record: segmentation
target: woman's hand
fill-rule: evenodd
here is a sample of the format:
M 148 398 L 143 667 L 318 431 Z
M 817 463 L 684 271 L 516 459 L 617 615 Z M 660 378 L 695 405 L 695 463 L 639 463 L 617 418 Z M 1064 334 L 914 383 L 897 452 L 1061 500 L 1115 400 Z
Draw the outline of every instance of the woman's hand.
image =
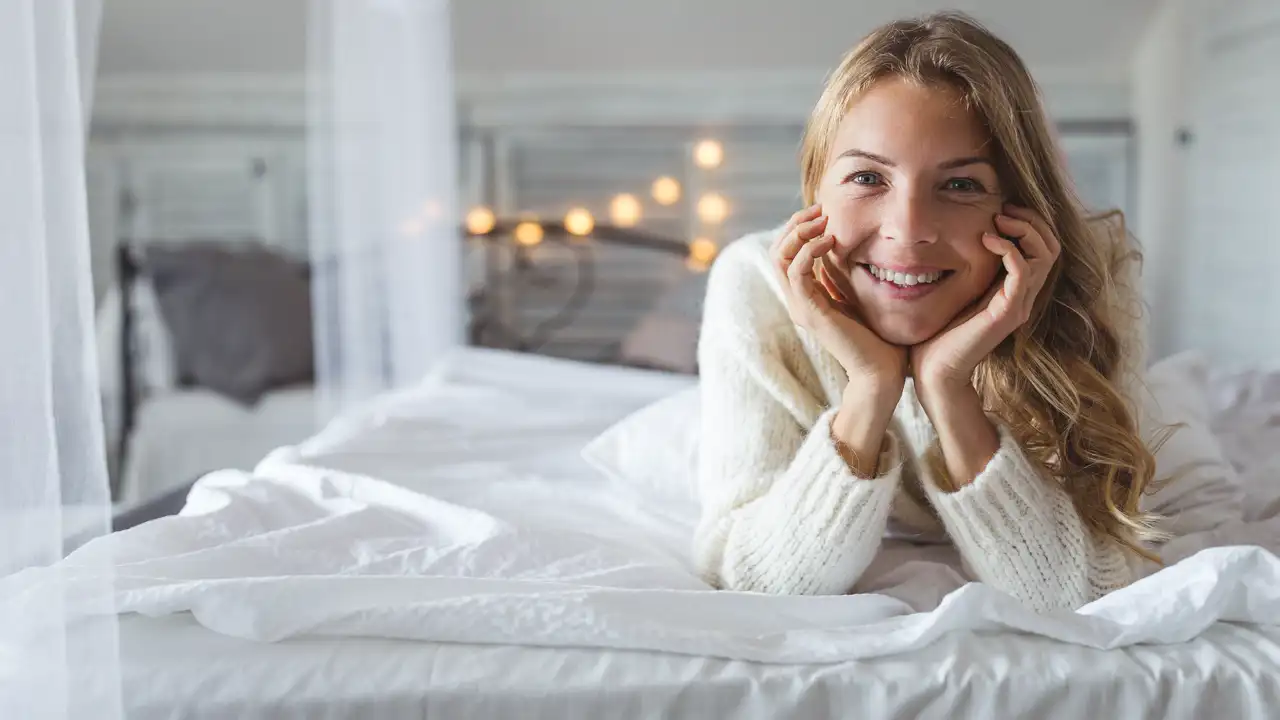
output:
M 905 384 L 907 354 L 905 349 L 886 342 L 858 319 L 852 305 L 840 298 L 825 278 L 819 279 L 814 265 L 834 247 L 834 238 L 824 233 L 828 218 L 821 214 L 820 204 L 797 212 L 788 222 L 772 249 L 775 265 L 781 273 L 790 315 L 793 322 L 814 334 L 823 346 L 842 365 L 849 377 L 849 394 L 859 396 L 864 403 L 874 401 L 879 409 L 887 404 L 890 416 Z
M 910 364 L 919 389 L 940 386 L 972 387 L 973 374 L 978 364 L 1012 333 L 1028 321 L 1035 302 L 1060 252 L 1060 244 L 1045 220 L 1032 210 L 1006 205 L 1003 213 L 996 216 L 996 227 L 1004 235 L 1018 238 L 1018 244 L 991 233 L 984 234 L 983 243 L 987 249 L 1001 257 L 1006 274 L 989 292 L 939 334 L 910 349 Z
M 973 481 L 999 450 L 999 435 L 984 412 L 982 401 L 973 385 L 973 374 L 979 362 L 1030 318 L 1031 310 L 1060 252 L 1060 245 L 1045 221 L 1031 210 L 1006 205 L 1004 215 L 996 215 L 996 225 L 1002 234 L 1018 238 L 1018 245 L 994 234 L 985 234 L 982 241 L 990 251 L 1000 256 L 1007 274 L 987 294 L 937 336 L 911 348 L 910 357 L 918 399 L 936 430 L 948 477 L 936 479 L 944 490 L 954 491 Z

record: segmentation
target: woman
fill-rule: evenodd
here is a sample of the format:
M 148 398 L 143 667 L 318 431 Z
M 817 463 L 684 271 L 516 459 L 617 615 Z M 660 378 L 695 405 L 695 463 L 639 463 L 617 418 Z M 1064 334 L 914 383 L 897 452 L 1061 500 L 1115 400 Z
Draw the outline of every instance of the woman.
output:
M 1014 50 L 964 15 L 944 14 L 882 26 L 854 48 L 832 75 L 809 120 L 801 150 L 805 209 L 767 240 L 751 236 L 725 249 L 709 280 L 700 350 L 704 424 L 699 479 L 704 514 L 695 539 L 695 558 L 708 580 L 719 587 L 775 593 L 848 593 L 872 558 L 888 525 L 924 537 L 949 536 L 973 575 L 1041 609 L 1077 607 L 1131 582 L 1131 560 L 1160 535 L 1138 504 L 1156 469 L 1124 390 L 1140 358 L 1131 321 L 1136 297 L 1123 279 L 1130 258 L 1123 245 L 1088 225 L 1068 181 L 1033 81 Z

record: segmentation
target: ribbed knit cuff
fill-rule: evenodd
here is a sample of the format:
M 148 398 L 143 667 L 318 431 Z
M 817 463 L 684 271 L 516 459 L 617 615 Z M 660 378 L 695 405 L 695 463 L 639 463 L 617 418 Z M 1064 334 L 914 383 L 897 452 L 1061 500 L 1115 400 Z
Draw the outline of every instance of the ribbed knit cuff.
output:
M 733 571 L 732 586 L 779 594 L 834 594 L 848 591 L 878 548 L 901 474 L 901 454 L 899 440 L 890 433 L 881 455 L 880 476 L 873 479 L 860 478 L 852 474 L 830 438 L 829 425 L 834 414 L 834 408 L 820 416 L 783 477 L 779 479 L 768 501 L 754 510 L 758 514 L 745 524 L 738 518 L 738 528 L 753 535 L 748 539 L 729 536 L 724 565 Z M 758 533 L 766 527 L 771 532 L 762 538 Z
M 923 485 L 956 546 L 978 578 L 1026 601 L 1038 610 L 1078 607 L 1088 601 L 1088 566 L 1092 547 L 1068 495 L 1031 461 L 1006 428 L 999 426 L 1000 448 L 975 480 L 954 492 L 942 491 L 931 481 Z M 935 445 L 926 459 L 932 473 L 945 473 L 945 466 Z

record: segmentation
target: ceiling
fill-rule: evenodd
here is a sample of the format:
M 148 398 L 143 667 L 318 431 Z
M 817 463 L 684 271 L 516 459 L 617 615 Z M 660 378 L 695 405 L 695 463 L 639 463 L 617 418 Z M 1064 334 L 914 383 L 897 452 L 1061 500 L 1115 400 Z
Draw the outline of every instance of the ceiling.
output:
M 918 0 L 501 0 L 456 0 L 453 5 L 454 42 L 457 71 L 466 76 L 497 77 L 508 75 L 656 75 L 697 72 L 782 71 L 830 67 L 844 50 L 869 29 L 887 20 L 951 6 L 973 13 L 1018 49 L 1034 69 L 1092 73 L 1127 72 L 1134 47 L 1161 0 L 957 0 L 947 3 Z M 305 63 L 307 0 L 106 0 L 99 71 L 104 75 L 175 73 L 298 73 Z

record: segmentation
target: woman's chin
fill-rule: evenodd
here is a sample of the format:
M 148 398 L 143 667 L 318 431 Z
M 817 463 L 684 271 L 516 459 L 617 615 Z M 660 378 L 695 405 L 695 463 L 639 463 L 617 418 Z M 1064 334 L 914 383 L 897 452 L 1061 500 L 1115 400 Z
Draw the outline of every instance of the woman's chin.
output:
M 885 323 L 872 323 L 872 329 L 886 342 L 896 346 L 908 347 L 920 344 L 934 337 L 942 329 L 933 323 L 926 324 L 922 323 L 896 321 Z

